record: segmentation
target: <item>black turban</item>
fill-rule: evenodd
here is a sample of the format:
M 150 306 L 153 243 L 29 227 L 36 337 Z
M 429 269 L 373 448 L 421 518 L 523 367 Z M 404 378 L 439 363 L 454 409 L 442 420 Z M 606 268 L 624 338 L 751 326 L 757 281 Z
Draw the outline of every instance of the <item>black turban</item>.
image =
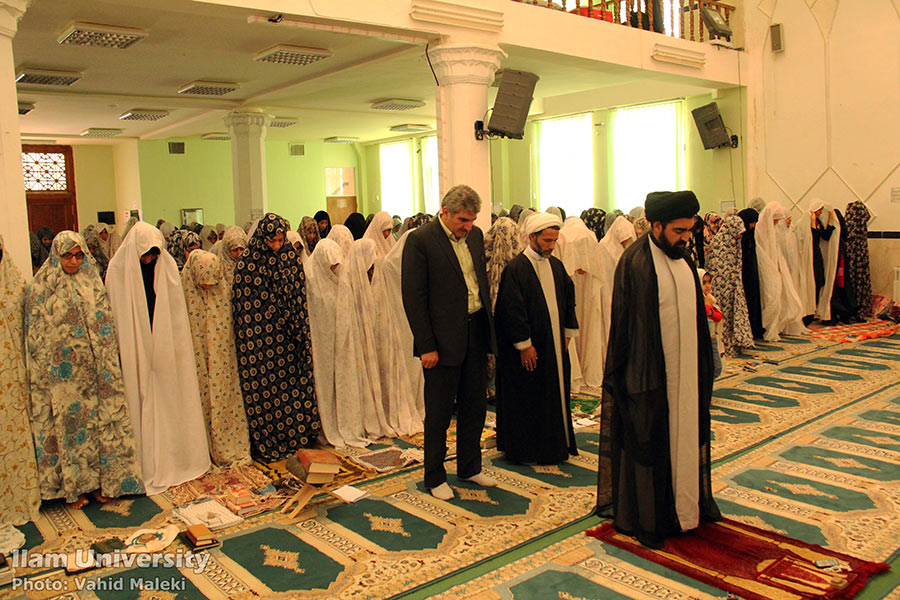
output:
M 744 221 L 745 228 L 749 228 L 750 224 L 758 222 L 759 218 L 759 212 L 752 208 L 745 208 L 737 213 L 739 217 Z
M 697 215 L 700 209 L 699 201 L 693 191 L 679 191 L 675 192 L 653 192 L 647 195 L 645 206 L 645 217 L 649 223 L 658 222 L 664 223 L 681 218 L 691 218 Z

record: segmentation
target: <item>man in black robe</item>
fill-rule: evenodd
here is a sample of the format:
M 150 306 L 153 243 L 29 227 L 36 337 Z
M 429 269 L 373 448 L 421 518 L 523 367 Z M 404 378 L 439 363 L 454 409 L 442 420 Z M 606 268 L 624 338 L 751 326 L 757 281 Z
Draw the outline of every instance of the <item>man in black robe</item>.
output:
M 659 549 L 667 538 L 698 526 L 702 522 L 722 519 L 712 496 L 710 466 L 710 407 L 713 378 L 712 349 L 701 288 L 693 263 L 686 255 L 687 242 L 699 204 L 693 192 L 656 192 L 648 196 L 645 206 L 651 232 L 628 247 L 616 267 L 610 319 L 611 325 L 603 389 L 597 514 L 613 517 L 616 531 L 636 537 L 643 545 Z
M 570 364 L 567 351 L 569 340 L 578 334 L 574 285 L 561 261 L 551 255 L 562 224 L 558 216 L 539 212 L 530 217 L 525 230 L 529 235 L 529 246 L 506 266 L 501 277 L 495 310 L 498 344 L 497 383 L 497 444 L 509 460 L 522 463 L 556 464 L 577 453 L 569 404 L 570 390 Z

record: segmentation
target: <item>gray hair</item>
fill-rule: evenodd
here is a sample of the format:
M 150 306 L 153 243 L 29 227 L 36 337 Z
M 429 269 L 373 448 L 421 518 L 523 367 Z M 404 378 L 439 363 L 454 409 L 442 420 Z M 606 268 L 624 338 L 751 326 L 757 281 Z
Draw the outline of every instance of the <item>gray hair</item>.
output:
M 478 214 L 480 210 L 482 202 L 477 192 L 467 185 L 461 184 L 453 187 L 445 194 L 441 202 L 441 207 L 447 207 L 451 215 L 456 214 L 463 211 Z

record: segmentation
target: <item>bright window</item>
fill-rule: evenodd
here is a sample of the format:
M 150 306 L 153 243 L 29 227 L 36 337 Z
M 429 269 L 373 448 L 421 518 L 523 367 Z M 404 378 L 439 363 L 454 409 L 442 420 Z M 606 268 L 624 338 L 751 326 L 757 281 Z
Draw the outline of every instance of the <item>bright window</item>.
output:
M 439 175 L 438 158 L 437 136 L 429 136 L 421 139 L 421 154 L 425 212 L 428 214 L 436 214 L 440 209 Z
M 627 212 L 636 206 L 643 205 L 647 194 L 654 191 L 675 191 L 682 187 L 684 180 L 684 162 L 683 129 L 681 122 L 682 100 L 670 102 L 617 109 L 610 112 L 611 133 L 610 138 L 610 195 L 612 207 Z
M 404 217 L 415 213 L 414 176 L 412 157 L 412 147 L 410 139 L 397 142 L 380 144 L 381 209 L 392 215 Z
M 538 154 L 537 158 L 538 198 L 541 212 L 552 206 L 562 207 L 569 215 L 577 215 L 594 204 L 594 162 L 593 155 L 592 118 L 590 112 L 569 117 L 541 121 L 536 124 Z

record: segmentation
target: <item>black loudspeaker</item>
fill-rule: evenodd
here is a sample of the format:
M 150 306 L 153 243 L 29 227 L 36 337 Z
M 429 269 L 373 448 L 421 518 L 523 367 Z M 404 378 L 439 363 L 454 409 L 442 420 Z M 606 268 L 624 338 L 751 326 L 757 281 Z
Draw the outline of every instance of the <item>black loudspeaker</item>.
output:
M 705 149 L 711 149 L 730 145 L 731 141 L 729 136 L 726 131 L 724 124 L 716 103 L 713 102 L 709 104 L 692 110 L 692 114 Z
M 539 77 L 533 73 L 504 69 L 500 75 L 500 81 L 497 95 L 488 125 L 488 132 L 515 139 L 522 139 L 529 109 L 533 98 L 534 89 Z
M 97 221 L 100 223 L 104 223 L 110 225 L 115 225 L 115 211 L 97 211 Z

